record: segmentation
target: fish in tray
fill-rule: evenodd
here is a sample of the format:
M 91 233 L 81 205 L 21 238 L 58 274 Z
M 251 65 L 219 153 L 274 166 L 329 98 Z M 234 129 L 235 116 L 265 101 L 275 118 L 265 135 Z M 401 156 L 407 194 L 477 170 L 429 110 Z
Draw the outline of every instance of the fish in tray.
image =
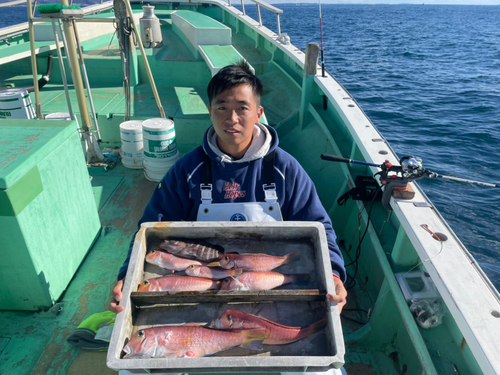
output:
M 241 275 L 227 278 L 222 281 L 220 290 L 234 290 L 251 291 L 270 290 L 289 283 L 302 282 L 306 282 L 310 279 L 309 275 L 305 274 L 286 275 L 275 272 L 243 272 Z
M 282 256 L 274 256 L 266 254 L 255 253 L 251 254 L 224 254 L 219 261 L 212 262 L 207 266 L 220 266 L 226 269 L 237 268 L 241 268 L 245 271 L 270 271 L 285 264 L 289 263 L 294 260 L 298 260 L 300 257 L 300 251 L 296 251 Z
M 208 264 L 205 262 L 193 259 L 182 258 L 161 250 L 154 250 L 147 254 L 145 259 L 148 263 L 156 265 L 162 268 L 172 270 L 179 271 L 183 271 L 192 265 L 202 266 Z
M 242 269 L 232 269 L 228 270 L 220 267 L 210 267 L 198 265 L 191 265 L 185 269 L 185 273 L 190 276 L 202 277 L 207 278 L 218 280 L 223 279 L 229 277 L 238 275 L 242 273 Z
M 267 336 L 263 343 L 267 345 L 281 345 L 293 343 L 310 335 L 324 327 L 328 320 L 325 318 L 308 326 L 302 327 L 292 327 L 281 325 L 272 321 L 247 313 L 235 310 L 226 310 L 215 322 L 215 326 L 220 329 L 257 329 L 262 328 L 266 330 Z
M 165 240 L 159 245 L 160 249 L 164 250 L 171 254 L 177 255 L 177 256 L 191 259 L 195 259 L 208 262 L 218 260 L 224 255 L 224 249 L 219 245 L 205 244 L 187 243 L 182 241 L 172 240 Z
M 138 291 L 142 292 L 165 291 L 205 291 L 211 289 L 219 289 L 220 281 L 206 278 L 186 276 L 164 276 L 145 280 L 139 286 Z
M 161 326 L 143 329 L 135 332 L 131 339 L 122 350 L 127 354 L 123 358 L 137 358 L 141 357 L 154 358 L 158 358 L 169 357 L 173 358 L 194 357 L 201 357 L 214 354 L 237 346 L 241 346 L 256 350 L 261 349 L 262 340 L 266 339 L 266 329 L 236 330 L 220 330 L 197 325 L 178 325 L 176 326 Z

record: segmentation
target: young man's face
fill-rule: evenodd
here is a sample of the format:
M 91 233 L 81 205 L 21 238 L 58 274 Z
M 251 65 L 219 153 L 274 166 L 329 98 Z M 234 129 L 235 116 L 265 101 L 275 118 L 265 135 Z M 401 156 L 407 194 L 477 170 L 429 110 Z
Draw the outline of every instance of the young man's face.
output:
M 258 123 L 263 113 L 263 108 L 258 105 L 254 97 L 251 86 L 247 84 L 243 84 L 233 88 L 225 90 L 214 98 L 208 107 L 209 112 L 212 123 L 217 134 L 217 140 L 220 150 L 239 160 L 244 155 L 251 143 L 254 125 Z

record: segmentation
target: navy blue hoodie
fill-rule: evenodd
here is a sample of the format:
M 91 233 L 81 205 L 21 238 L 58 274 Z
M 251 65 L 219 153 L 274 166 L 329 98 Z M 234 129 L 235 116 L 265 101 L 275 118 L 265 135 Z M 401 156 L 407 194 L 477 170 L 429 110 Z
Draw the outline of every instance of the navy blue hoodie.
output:
M 179 159 L 163 178 L 153 194 L 138 225 L 139 229 L 142 222 L 157 222 L 161 214 L 161 221 L 196 221 L 199 206 L 201 202 L 200 185 L 205 153 L 211 158 L 213 179 L 213 203 L 252 202 L 264 202 L 262 158 L 246 162 L 237 163 L 225 162 L 213 151 L 209 144 L 209 134 L 213 134 L 213 126 L 206 131 L 202 146 L 196 148 Z M 330 219 L 320 201 L 312 181 L 296 159 L 279 147 L 277 132 L 272 128 L 265 125 L 272 138 L 268 153 L 275 150 L 275 176 L 276 192 L 284 221 L 314 221 L 323 223 L 325 227 L 333 271 L 345 282 L 346 276 L 342 255 L 336 243 L 336 237 Z M 118 275 L 118 281 L 125 277 L 133 243 L 132 241 L 127 258 Z

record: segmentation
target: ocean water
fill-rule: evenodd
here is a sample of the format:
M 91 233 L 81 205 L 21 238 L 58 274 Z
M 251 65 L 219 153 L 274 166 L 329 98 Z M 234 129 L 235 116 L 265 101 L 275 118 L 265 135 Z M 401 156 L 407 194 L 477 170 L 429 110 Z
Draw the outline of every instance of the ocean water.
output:
M 425 168 L 446 175 L 493 183 L 500 183 L 500 6 L 434 5 L 390 5 L 322 4 L 322 17 L 325 59 L 326 68 L 353 96 L 399 156 L 413 155 L 421 158 Z M 500 188 L 485 187 L 462 182 L 424 179 L 419 184 L 494 284 L 500 291 Z M 305 51 L 306 44 L 310 42 L 320 43 L 319 4 L 275 4 L 285 12 L 281 16 L 281 30 L 289 35 L 293 44 Z M 0 28 L 26 21 L 26 7 L 19 6 L 0 9 Z M 264 25 L 277 32 L 276 16 L 261 8 Z M 257 18 L 256 5 L 250 3 L 245 7 L 248 15 Z

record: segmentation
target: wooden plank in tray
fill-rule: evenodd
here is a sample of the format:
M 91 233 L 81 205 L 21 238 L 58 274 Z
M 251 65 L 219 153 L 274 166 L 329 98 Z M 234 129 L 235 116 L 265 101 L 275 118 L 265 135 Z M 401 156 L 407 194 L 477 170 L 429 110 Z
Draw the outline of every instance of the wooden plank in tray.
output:
M 326 292 L 314 288 L 309 290 L 278 290 L 256 291 L 223 291 L 213 290 L 198 292 L 131 292 L 131 302 L 137 306 L 144 306 L 160 304 L 181 303 L 199 303 L 228 302 L 250 302 L 279 301 L 310 301 L 325 300 Z

